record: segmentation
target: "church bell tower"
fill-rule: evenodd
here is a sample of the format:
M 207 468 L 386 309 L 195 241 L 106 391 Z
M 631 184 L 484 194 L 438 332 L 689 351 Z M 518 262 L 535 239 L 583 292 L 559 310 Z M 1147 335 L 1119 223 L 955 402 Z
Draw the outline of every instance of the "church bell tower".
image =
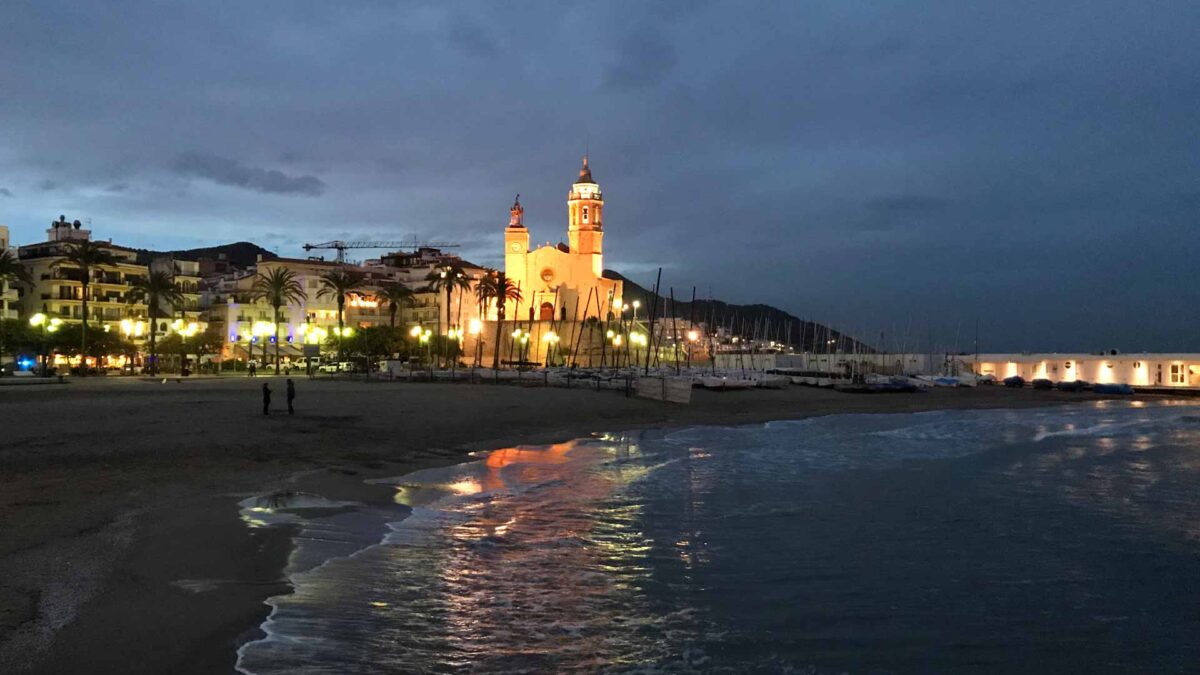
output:
M 523 223 L 523 215 L 524 209 L 520 203 L 518 194 L 510 211 L 510 221 L 505 230 L 505 275 L 515 283 L 526 278 L 528 253 L 529 253 L 529 232 Z
M 584 156 L 579 176 L 572 186 L 568 198 L 568 214 L 569 218 L 568 239 L 569 249 L 572 254 L 592 256 L 592 268 L 595 275 L 599 278 L 603 273 L 602 252 L 603 233 L 602 222 L 603 200 L 600 188 L 591 175 L 587 156 Z

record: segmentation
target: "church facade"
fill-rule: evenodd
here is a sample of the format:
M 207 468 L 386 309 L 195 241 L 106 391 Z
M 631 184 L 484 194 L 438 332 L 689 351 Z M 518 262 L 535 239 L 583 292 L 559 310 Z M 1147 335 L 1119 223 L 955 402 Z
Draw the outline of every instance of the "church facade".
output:
M 603 278 L 603 198 L 599 185 L 593 180 L 586 156 L 578 178 L 572 185 L 568 197 L 568 235 L 566 243 L 546 244 L 531 250 L 529 232 L 523 222 L 524 209 L 517 198 L 510 212 L 510 221 L 505 230 L 505 272 L 507 277 L 521 289 L 522 301 L 509 301 L 505 307 L 507 318 L 519 320 L 581 320 L 591 317 L 604 318 L 622 303 L 622 281 Z

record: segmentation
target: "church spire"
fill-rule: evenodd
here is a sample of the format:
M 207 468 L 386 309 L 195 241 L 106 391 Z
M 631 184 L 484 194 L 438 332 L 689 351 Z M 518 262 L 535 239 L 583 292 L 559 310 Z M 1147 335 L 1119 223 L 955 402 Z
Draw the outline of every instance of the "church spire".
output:
M 582 167 L 580 171 L 579 177 L 575 182 L 576 184 L 581 183 L 595 183 L 590 172 L 587 154 L 584 154 L 582 162 Z

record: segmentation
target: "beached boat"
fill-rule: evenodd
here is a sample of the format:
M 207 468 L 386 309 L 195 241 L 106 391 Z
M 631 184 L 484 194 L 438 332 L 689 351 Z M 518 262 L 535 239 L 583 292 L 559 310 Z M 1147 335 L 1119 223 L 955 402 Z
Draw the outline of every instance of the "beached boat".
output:
M 759 388 L 781 389 L 785 388 L 791 384 L 790 378 L 786 375 L 767 373 L 756 373 L 749 378 L 755 382 L 755 386 Z
M 743 378 L 723 376 L 704 376 L 700 378 L 700 385 L 706 389 L 723 390 L 727 390 L 750 389 L 755 388 L 756 384 L 754 380 L 747 378 Z

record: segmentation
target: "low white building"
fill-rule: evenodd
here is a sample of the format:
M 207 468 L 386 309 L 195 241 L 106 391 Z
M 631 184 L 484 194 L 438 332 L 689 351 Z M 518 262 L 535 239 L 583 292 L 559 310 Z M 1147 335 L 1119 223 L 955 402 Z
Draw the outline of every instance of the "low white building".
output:
M 1094 383 L 1121 383 L 1136 386 L 1179 388 L 1200 387 L 1200 353 L 1127 353 L 1111 354 L 1089 353 L 1018 353 L 1012 354 L 979 354 L 977 370 L 982 375 L 993 375 L 1000 379 L 1017 375 L 1027 380 L 1046 379 L 1057 382 L 1062 381 L 1082 380 Z

